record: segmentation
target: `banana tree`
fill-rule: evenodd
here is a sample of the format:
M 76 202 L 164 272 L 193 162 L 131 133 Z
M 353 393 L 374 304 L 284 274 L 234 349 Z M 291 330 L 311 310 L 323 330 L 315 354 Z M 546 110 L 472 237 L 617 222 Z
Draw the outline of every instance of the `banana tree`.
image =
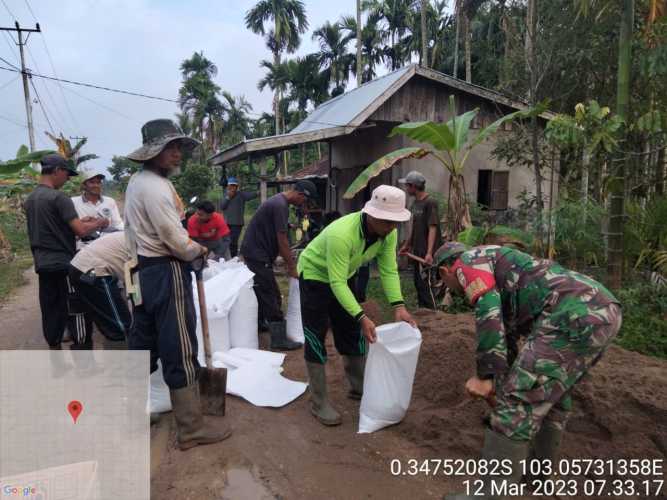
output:
M 436 159 L 449 173 L 449 187 L 445 235 L 449 239 L 454 239 L 462 230 L 471 226 L 471 220 L 463 175 L 468 157 L 471 151 L 499 129 L 505 123 L 518 118 L 524 118 L 543 111 L 544 107 L 540 106 L 530 110 L 514 112 L 499 119 L 479 131 L 477 135 L 470 138 L 471 123 L 480 110 L 475 109 L 456 116 L 455 96 L 450 96 L 449 103 L 452 119 L 445 123 L 428 121 L 404 123 L 395 127 L 389 135 L 391 137 L 402 134 L 418 143 L 429 143 L 432 148 L 418 146 L 398 149 L 378 159 L 363 171 L 350 185 L 343 197 L 349 199 L 353 197 L 366 186 L 371 179 L 404 159 L 421 159 L 429 155 Z
M 87 143 L 87 138 L 85 137 L 79 140 L 73 148 L 68 138 L 67 140 L 62 133 L 57 137 L 47 132 L 44 133 L 58 146 L 58 153 L 66 159 L 70 165 L 72 167 L 76 169 L 82 163 L 86 161 L 99 158 L 96 154 L 89 154 L 81 155 L 80 152 L 81 148 Z

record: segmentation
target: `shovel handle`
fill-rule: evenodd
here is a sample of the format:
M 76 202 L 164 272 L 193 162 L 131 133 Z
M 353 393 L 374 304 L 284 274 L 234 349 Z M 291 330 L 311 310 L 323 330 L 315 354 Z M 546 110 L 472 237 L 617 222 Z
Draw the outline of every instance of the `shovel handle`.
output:
M 205 294 L 204 283 L 201 270 L 195 272 L 196 278 L 200 316 L 202 331 L 203 342 L 204 346 L 205 360 L 207 368 L 212 368 L 211 349 L 210 342 L 209 327 Z
M 410 259 L 415 260 L 415 261 L 424 265 L 429 266 L 424 259 L 413 254 L 408 252 L 402 254 Z

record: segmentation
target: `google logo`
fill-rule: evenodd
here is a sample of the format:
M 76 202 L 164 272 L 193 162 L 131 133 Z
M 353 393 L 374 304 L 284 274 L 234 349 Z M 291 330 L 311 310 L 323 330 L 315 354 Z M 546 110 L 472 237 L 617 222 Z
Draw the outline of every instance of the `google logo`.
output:
M 37 490 L 33 487 L 29 486 L 25 487 L 20 487 L 9 485 L 5 485 L 2 489 L 3 495 L 10 496 L 21 496 L 25 497 L 36 494 Z

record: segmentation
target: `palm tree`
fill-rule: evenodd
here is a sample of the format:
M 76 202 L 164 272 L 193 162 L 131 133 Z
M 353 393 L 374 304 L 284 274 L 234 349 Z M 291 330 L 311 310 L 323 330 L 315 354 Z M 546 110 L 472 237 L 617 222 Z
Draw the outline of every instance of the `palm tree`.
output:
M 306 116 L 306 111 L 309 104 L 316 106 L 329 98 L 328 88 L 329 86 L 330 76 L 328 71 L 320 71 L 320 54 L 311 54 L 301 58 L 291 59 L 286 62 L 286 70 L 289 89 L 289 93 L 288 100 L 296 104 L 297 110 L 296 119 L 300 121 Z
M 202 52 L 195 52 L 191 58 L 184 60 L 180 67 L 183 79 L 183 83 L 179 91 L 179 98 L 181 110 L 192 120 L 192 131 L 198 135 L 203 145 L 214 151 L 217 146 L 216 124 L 222 120 L 223 107 L 218 97 L 221 88 L 213 82 L 212 78 L 217 75 L 218 70 L 215 64 L 203 56 Z
M 355 33 L 356 45 L 356 53 L 355 68 L 356 72 L 357 88 L 362 84 L 362 74 L 363 70 L 362 61 L 362 23 L 361 19 L 362 9 L 361 0 L 356 0 L 356 29 Z
M 379 14 L 371 12 L 369 15 L 366 23 L 361 31 L 362 35 L 361 52 L 361 84 L 365 83 L 375 78 L 377 66 L 384 63 L 385 57 L 385 53 L 382 47 L 383 41 L 383 36 L 377 25 L 381 22 Z M 343 16 L 339 23 L 342 29 L 348 32 L 350 39 L 356 39 L 358 28 L 357 22 L 353 16 Z M 357 73 L 358 63 L 354 54 L 354 62 L 352 65 L 352 72 L 358 77 Z
M 471 32 L 470 27 L 471 21 L 486 0 L 456 0 L 454 8 L 456 20 L 455 48 L 453 76 L 456 78 L 458 73 L 458 59 L 460 31 L 460 21 L 463 20 L 463 30 L 465 59 L 466 79 L 467 83 L 472 81 L 471 48 Z
M 429 6 L 429 0 L 421 0 L 420 7 L 420 17 L 421 39 L 421 64 L 425 67 L 429 67 L 428 58 L 427 31 L 427 10 Z
M 228 144 L 236 143 L 250 135 L 250 126 L 248 112 L 252 110 L 252 105 L 246 100 L 245 96 L 233 96 L 229 91 L 222 91 L 223 103 L 223 107 L 226 119 L 222 129 L 222 133 L 221 142 Z
M 345 34 L 339 23 L 332 24 L 328 21 L 314 32 L 311 38 L 318 41 L 320 48 L 318 55 L 320 64 L 325 70 L 334 86 L 332 93 L 332 97 L 341 94 L 345 91 L 345 86 L 349 78 L 349 74 L 354 62 L 354 56 L 348 52 L 347 47 L 349 42 L 352 38 L 351 34 Z
M 386 55 L 391 61 L 391 70 L 395 70 L 402 66 L 405 59 L 405 55 L 401 49 L 401 44 L 399 43 L 406 32 L 408 27 L 408 19 L 411 5 L 413 0 L 367 0 L 366 8 L 373 14 L 374 14 L 386 24 L 386 28 L 389 34 L 390 45 L 384 48 Z
M 246 27 L 255 33 L 267 37 L 267 44 L 273 54 L 273 65 L 276 69 L 281 63 L 281 55 L 284 50 L 291 54 L 297 49 L 300 43 L 300 36 L 309 28 L 303 2 L 299 0 L 260 0 L 252 9 L 247 12 L 245 17 Z M 281 98 L 280 87 L 275 87 L 274 92 L 274 108 L 276 127 L 276 133 L 279 134 L 281 129 L 280 104 Z M 268 30 L 265 25 L 272 26 Z

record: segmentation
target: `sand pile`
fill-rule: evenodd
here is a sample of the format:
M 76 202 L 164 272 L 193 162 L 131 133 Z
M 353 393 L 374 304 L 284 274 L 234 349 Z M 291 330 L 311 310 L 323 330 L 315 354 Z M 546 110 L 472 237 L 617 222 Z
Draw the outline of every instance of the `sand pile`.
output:
M 632 352 L 613 346 L 574 392 L 574 412 L 568 424 L 563 449 L 563 458 L 667 458 L 667 362 Z M 412 405 L 406 419 L 398 429 L 406 437 L 424 449 L 424 455 L 434 457 L 470 458 L 479 457 L 483 433 L 482 420 L 489 411 L 485 402 L 469 400 L 464 393 L 464 384 L 468 377 L 474 374 L 474 354 L 475 344 L 474 321 L 471 315 L 453 315 L 422 310 L 414 314 L 424 337 L 414 385 Z

